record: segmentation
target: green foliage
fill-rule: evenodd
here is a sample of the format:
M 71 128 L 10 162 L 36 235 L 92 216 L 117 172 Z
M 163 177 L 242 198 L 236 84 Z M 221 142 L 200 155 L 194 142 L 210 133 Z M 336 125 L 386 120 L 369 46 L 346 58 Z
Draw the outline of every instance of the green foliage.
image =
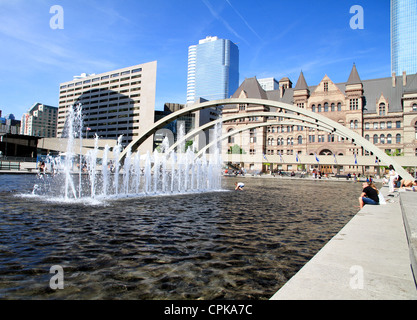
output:
M 229 154 L 246 154 L 246 152 L 236 144 L 234 146 L 230 147 L 229 152 Z

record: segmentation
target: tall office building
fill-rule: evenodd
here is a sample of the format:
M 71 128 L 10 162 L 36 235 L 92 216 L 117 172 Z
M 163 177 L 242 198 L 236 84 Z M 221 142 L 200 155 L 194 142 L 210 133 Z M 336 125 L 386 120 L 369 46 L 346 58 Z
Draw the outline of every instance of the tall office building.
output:
M 391 0 L 391 57 L 392 73 L 401 74 L 405 71 L 408 74 L 417 73 L 417 0 Z
M 213 100 L 229 98 L 239 87 L 239 51 L 237 45 L 228 40 L 215 37 L 207 37 L 206 39 L 200 40 L 198 45 L 193 45 L 189 47 L 188 60 L 187 98 L 187 103 L 192 103 L 201 98 L 208 100 Z
M 81 103 L 83 107 L 84 126 L 86 131 L 83 133 L 84 137 L 93 138 L 95 134 L 104 139 L 116 139 L 123 134 L 123 144 L 127 145 L 136 137 L 145 132 L 148 127 L 154 123 L 156 84 L 156 76 L 157 62 L 155 61 L 103 73 L 91 75 L 84 74 L 60 85 L 60 90 L 57 133 L 60 138 L 64 130 L 68 110 L 75 104 Z M 152 151 L 152 136 L 140 148 L 140 152 Z

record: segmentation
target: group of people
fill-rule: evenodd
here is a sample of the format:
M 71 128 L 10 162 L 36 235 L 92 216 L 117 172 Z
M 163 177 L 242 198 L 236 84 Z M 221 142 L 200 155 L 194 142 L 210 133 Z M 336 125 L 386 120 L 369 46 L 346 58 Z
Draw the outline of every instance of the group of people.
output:
M 406 190 L 417 191 L 417 180 L 403 180 L 397 173 L 392 165 L 390 165 L 388 174 L 386 178 L 384 179 L 384 183 L 388 183 L 390 193 L 394 192 L 396 188 L 400 188 Z M 367 182 L 363 183 L 363 189 L 360 197 L 359 198 L 359 204 L 361 209 L 365 204 L 374 205 L 379 205 L 381 197 L 378 190 L 371 179 L 368 179 Z

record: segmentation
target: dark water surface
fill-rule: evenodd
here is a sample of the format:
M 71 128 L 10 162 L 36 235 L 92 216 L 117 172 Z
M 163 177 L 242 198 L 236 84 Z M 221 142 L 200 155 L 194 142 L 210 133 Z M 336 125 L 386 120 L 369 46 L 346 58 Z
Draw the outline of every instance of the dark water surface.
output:
M 48 202 L 38 198 L 16 196 L 21 193 L 30 193 L 34 184 L 34 176 L 18 176 L 0 175 L 0 299 L 268 299 L 312 257 L 333 236 L 345 225 L 358 210 L 355 206 L 361 190 L 360 184 L 345 182 L 248 178 L 241 179 L 246 185 L 244 192 L 234 192 L 235 178 L 223 178 L 224 192 L 139 198 L 111 201 L 101 205 L 67 204 Z M 48 272 L 53 265 L 63 266 L 64 274 L 64 290 L 52 290 L 49 285 L 52 275 Z

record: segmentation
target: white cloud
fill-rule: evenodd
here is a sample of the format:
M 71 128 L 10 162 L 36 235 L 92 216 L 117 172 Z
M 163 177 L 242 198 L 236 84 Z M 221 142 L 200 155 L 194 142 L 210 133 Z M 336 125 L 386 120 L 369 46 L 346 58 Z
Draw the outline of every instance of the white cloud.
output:
M 231 3 L 229 0 L 225 0 L 229 5 L 235 12 L 245 24 L 249 29 L 258 39 L 262 40 L 262 39 L 259 35 L 251 26 L 248 22 L 240 13 Z
M 209 10 L 213 17 L 218 20 L 225 26 L 227 30 L 233 34 L 239 39 L 249 45 L 249 44 L 246 39 L 241 36 L 236 30 L 232 28 L 228 22 L 220 16 L 220 14 L 215 11 L 208 0 L 202 0 L 202 1 L 206 6 Z

